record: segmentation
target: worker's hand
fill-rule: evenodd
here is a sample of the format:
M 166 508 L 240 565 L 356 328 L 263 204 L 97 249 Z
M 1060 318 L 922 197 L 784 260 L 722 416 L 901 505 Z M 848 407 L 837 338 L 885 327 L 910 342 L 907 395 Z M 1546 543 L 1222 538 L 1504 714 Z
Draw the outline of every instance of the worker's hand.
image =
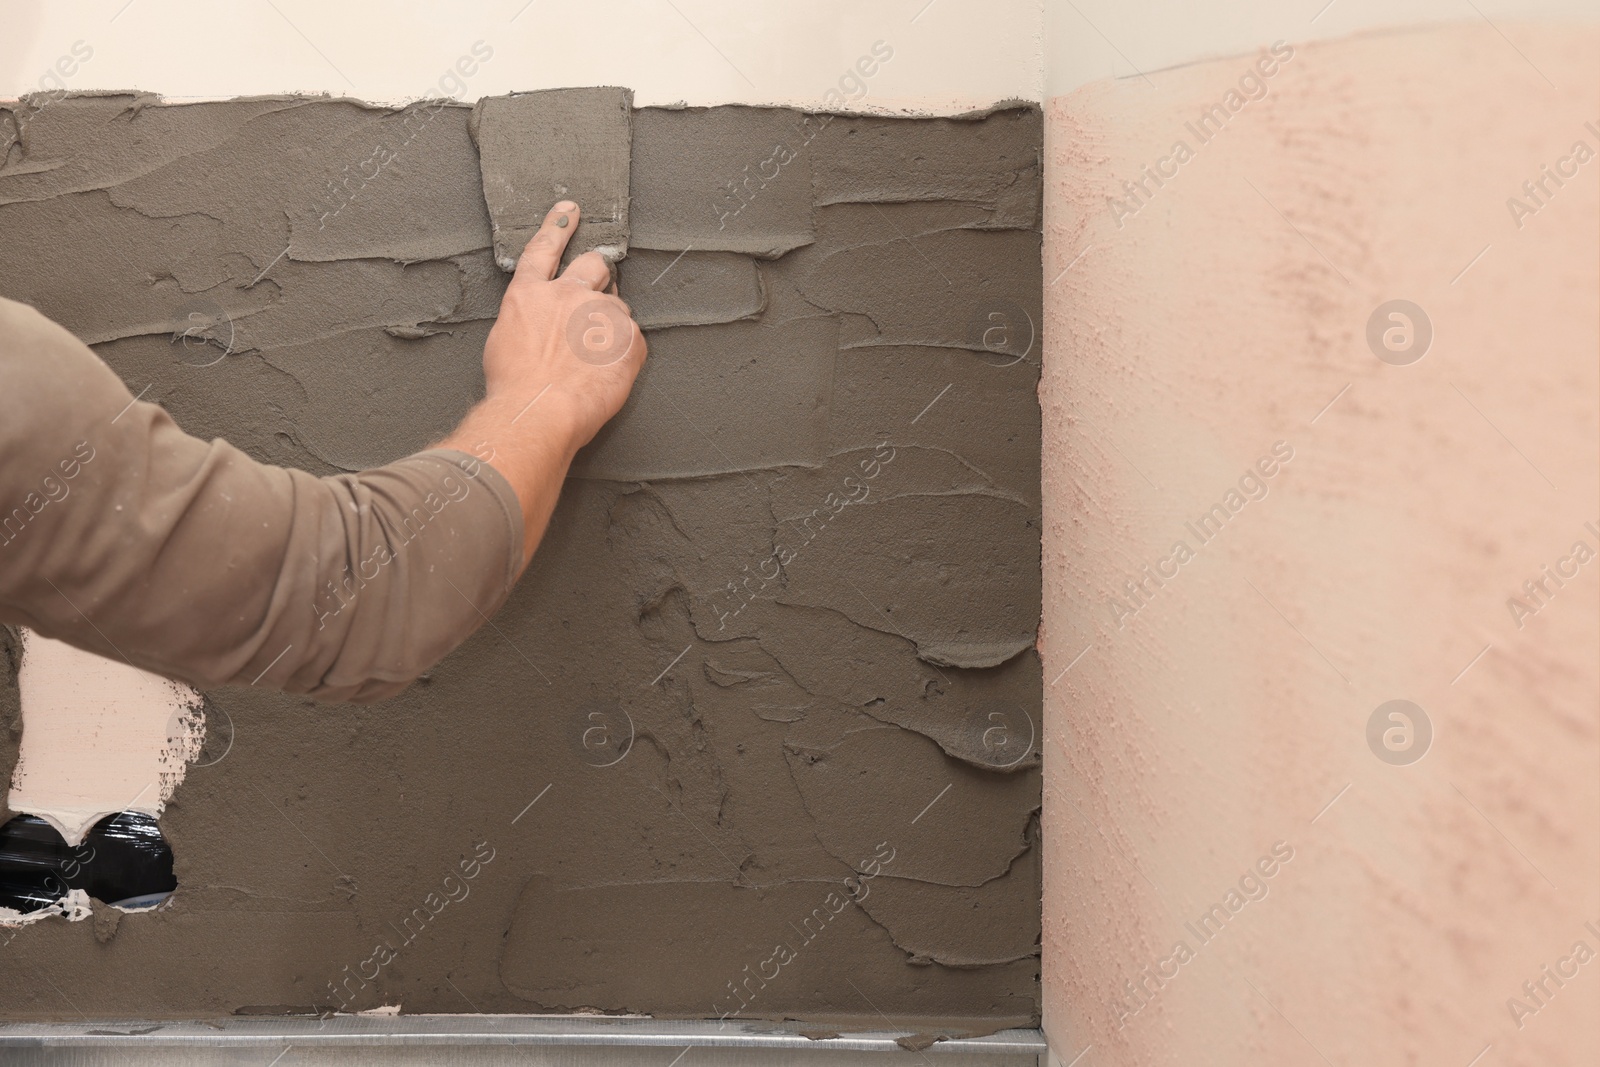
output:
M 594 251 L 578 257 L 556 278 L 559 261 L 579 221 L 578 205 L 565 201 L 556 205 L 524 250 L 485 346 L 484 361 L 488 401 L 516 405 L 515 422 L 565 429 L 571 454 L 589 442 L 603 425 L 621 409 L 646 356 L 646 342 L 625 303 L 604 291 L 611 285 L 611 270 L 606 258 Z
M 530 560 L 555 507 L 564 478 L 574 456 L 624 404 L 645 357 L 647 344 L 624 302 L 604 292 L 612 280 L 608 262 L 595 251 L 576 257 L 559 278 L 554 275 L 580 214 L 570 201 L 557 204 L 523 252 L 484 349 L 486 396 L 438 447 L 471 453 L 501 473 L 517 496 L 523 512 L 524 564 Z

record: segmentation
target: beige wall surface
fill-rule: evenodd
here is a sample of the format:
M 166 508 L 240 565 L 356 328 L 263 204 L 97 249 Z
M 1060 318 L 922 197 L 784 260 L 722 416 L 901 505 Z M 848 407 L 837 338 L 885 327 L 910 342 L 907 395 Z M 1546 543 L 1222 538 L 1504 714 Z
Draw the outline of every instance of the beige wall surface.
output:
M 1244 53 L 1264 43 L 1282 39 L 1293 42 L 1340 39 L 1358 32 L 1474 20 L 1488 25 L 1537 19 L 1595 20 L 1600 11 L 1591 0 L 1394 0 L 1044 0 L 1046 96 L 1054 97 L 1106 77 L 1137 78 L 1196 61 Z
M 1044 973 L 1047 1028 L 1061 1063 L 1098 1064 L 1591 1064 L 1600 1061 L 1600 736 L 1597 732 L 1600 551 L 1600 330 L 1600 33 L 1590 26 L 1474 21 L 1290 45 L 1085 86 L 1047 102 L 1044 429 L 1046 763 Z
M 144 89 L 172 99 L 212 99 L 287 92 L 322 92 L 388 104 L 444 95 L 461 99 L 554 87 L 618 84 L 635 89 L 637 105 L 783 104 L 860 111 L 955 113 L 1009 98 L 1040 100 L 1043 92 L 1042 0 L 807 0 L 598 0 L 574 5 L 542 0 L 361 0 L 250 0 L 222 5 L 201 0 L 93 0 L 77 3 L 0 0 L 0 98 L 41 89 Z M 876 41 L 894 52 L 887 64 L 862 63 Z M 479 64 L 468 53 L 476 41 L 492 54 Z
M 7 800 L 11 812 L 34 814 L 52 823 L 69 844 L 76 845 L 100 817 L 133 810 L 157 817 L 183 780 L 189 761 L 198 756 L 204 735 L 200 697 L 186 685 L 134 668 L 127 663 L 100 657 L 24 630 L 24 654 L 18 681 L 28 718 Z

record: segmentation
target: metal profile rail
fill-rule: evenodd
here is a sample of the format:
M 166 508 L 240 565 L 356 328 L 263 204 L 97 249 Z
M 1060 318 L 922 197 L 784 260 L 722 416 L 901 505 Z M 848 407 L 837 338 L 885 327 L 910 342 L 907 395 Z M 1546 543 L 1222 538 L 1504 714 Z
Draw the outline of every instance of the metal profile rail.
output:
M 218 1064 L 252 1064 L 256 1067 L 362 1063 L 489 1067 L 500 1064 L 598 1065 L 603 1064 L 690 1067 L 707 1063 L 792 1065 L 923 1063 L 949 1067 L 1020 1067 L 1041 1064 L 1047 1047 L 1039 1029 L 1012 1029 L 981 1037 L 943 1040 L 921 1051 L 910 1051 L 895 1042 L 909 1031 L 856 1032 L 833 1037 L 807 1037 L 803 1031 L 819 1029 L 791 1023 L 688 1021 L 578 1016 L 394 1015 L 337 1015 L 326 1018 L 234 1017 L 201 1021 L 88 1020 L 71 1023 L 0 1023 L 0 1063 L 84 1067 L 100 1064 L 184 1066 Z

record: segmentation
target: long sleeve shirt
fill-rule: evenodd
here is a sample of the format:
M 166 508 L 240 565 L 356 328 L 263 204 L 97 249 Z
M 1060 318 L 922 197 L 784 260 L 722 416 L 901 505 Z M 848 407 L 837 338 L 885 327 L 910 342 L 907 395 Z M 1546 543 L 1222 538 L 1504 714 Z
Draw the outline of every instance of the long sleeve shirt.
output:
M 0 298 L 0 620 L 201 687 L 257 684 L 329 700 L 375 701 L 398 693 L 461 642 L 503 604 L 522 566 L 523 519 L 516 495 L 501 474 L 468 454 L 438 448 L 360 473 L 325 477 L 260 463 L 221 439 L 207 442 L 184 433 L 161 406 L 138 400 L 88 347 L 29 307 Z

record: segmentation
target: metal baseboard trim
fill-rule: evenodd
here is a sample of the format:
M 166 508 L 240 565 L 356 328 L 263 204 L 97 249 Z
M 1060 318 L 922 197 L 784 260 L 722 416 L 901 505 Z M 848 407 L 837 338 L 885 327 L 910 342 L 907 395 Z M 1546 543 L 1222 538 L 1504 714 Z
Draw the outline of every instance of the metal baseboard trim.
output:
M 146 1056 L 162 1055 L 170 1062 L 232 1062 L 237 1054 L 261 1055 L 293 1050 L 306 1058 L 284 1059 L 283 1067 L 311 1061 L 331 1062 L 325 1055 L 360 1053 L 360 1062 L 413 1062 L 423 1049 L 454 1053 L 435 1062 L 490 1062 L 481 1056 L 466 1056 L 469 1050 L 517 1052 L 517 1062 L 657 1063 L 663 1050 L 683 1051 L 683 1067 L 693 1067 L 686 1053 L 698 1050 L 726 1063 L 726 1053 L 737 1053 L 737 1062 L 772 1063 L 856 1061 L 862 1053 L 890 1054 L 890 1058 L 951 1063 L 955 1061 L 1037 1063 L 1047 1049 L 1041 1030 L 1012 1029 L 981 1037 L 940 1041 L 921 1052 L 909 1052 L 895 1041 L 909 1031 L 859 1032 L 824 1038 L 806 1038 L 799 1024 L 568 1016 L 338 1016 L 323 1018 L 236 1017 L 197 1021 L 87 1020 L 75 1023 L 0 1023 L 0 1057 L 10 1064 L 21 1053 L 32 1063 L 146 1063 Z M 598 1060 L 582 1052 L 607 1054 Z

